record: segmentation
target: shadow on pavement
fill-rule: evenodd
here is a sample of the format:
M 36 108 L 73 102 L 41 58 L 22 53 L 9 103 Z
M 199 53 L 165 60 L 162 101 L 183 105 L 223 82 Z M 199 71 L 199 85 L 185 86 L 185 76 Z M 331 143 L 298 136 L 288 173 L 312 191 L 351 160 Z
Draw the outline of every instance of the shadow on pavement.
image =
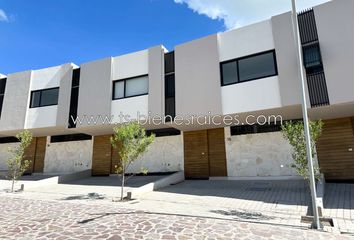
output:
M 72 185 L 96 186 L 121 186 L 121 179 L 117 176 L 92 176 L 94 177 L 90 177 L 65 183 L 65 184 Z M 134 176 L 129 179 L 125 182 L 125 186 L 128 187 L 140 187 L 151 182 L 153 182 L 165 177 L 166 176 L 162 176 L 158 175 L 160 176 Z
M 309 192 L 305 181 L 301 180 L 284 180 L 252 181 L 248 181 L 244 180 L 240 181 L 206 180 L 186 180 L 184 182 L 158 190 L 156 192 L 162 192 L 180 194 L 202 196 L 206 196 L 227 198 L 240 199 L 265 202 L 291 206 L 308 206 L 310 199 Z
M 237 217 L 237 219 L 257 220 L 271 220 L 276 218 L 274 217 L 265 215 L 261 213 L 252 212 L 235 210 L 231 210 L 227 211 L 223 210 L 213 210 L 210 212 L 220 214 L 226 216 L 233 216 Z
M 60 199 L 63 200 L 101 200 L 106 198 L 105 195 L 100 194 L 96 193 L 90 193 L 86 194 L 82 194 L 80 195 L 71 196 L 64 198 Z

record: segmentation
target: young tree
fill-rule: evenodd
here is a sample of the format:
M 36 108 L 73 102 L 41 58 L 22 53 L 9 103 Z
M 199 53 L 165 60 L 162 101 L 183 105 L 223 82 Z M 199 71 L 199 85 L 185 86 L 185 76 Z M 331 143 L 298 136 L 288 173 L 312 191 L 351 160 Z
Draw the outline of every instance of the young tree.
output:
M 32 134 L 28 131 L 26 130 L 21 132 L 16 135 L 16 138 L 18 138 L 20 142 L 18 146 L 14 148 L 9 148 L 10 157 L 7 161 L 8 171 L 7 178 L 12 181 L 11 193 L 12 192 L 14 191 L 14 185 L 16 181 L 20 179 L 20 178 L 26 170 L 27 170 L 31 163 L 31 162 L 32 161 L 23 159 L 25 150 L 31 143 L 32 139 Z
M 118 174 L 121 174 L 122 178 L 121 191 L 121 200 L 124 200 L 123 194 L 125 182 L 126 181 L 125 176 L 127 170 L 132 162 L 133 162 L 147 150 L 149 145 L 154 141 L 155 137 L 154 135 L 147 136 L 145 131 L 137 122 L 132 122 L 121 126 L 117 126 L 113 128 L 114 133 L 111 139 L 111 143 L 114 149 L 119 145 L 120 166 L 116 169 Z
M 307 156 L 306 145 L 306 141 L 304 131 L 304 125 L 302 121 L 297 122 L 289 122 L 285 123 L 282 127 L 282 133 L 285 139 L 287 139 L 292 147 L 292 156 L 295 163 L 291 166 L 296 169 L 297 173 L 301 176 L 306 180 L 310 179 L 309 178 L 309 172 Z M 316 155 L 316 143 L 322 132 L 323 123 L 320 119 L 319 121 L 310 121 L 309 125 L 310 129 L 311 143 L 312 155 L 312 159 L 314 159 Z M 320 176 L 320 170 L 318 165 L 314 164 L 314 173 L 317 180 Z

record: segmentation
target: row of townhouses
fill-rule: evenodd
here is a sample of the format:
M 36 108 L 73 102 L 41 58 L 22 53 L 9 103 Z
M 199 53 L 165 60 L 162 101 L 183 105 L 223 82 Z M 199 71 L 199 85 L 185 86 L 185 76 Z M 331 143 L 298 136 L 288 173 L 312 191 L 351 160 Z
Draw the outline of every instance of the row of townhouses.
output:
M 114 167 L 118 162 L 118 151 L 112 148 L 109 140 L 115 123 L 121 123 L 144 116 L 160 116 L 160 124 L 149 121 L 141 122 L 149 133 L 156 133 L 156 139 L 145 155 L 131 166 L 129 172 L 138 172 L 144 166 L 151 174 L 184 170 L 186 178 L 197 178 L 219 177 L 223 178 L 258 177 L 296 178 L 296 173 L 292 168 L 291 148 L 280 132 L 281 121 L 301 119 L 301 87 L 291 12 L 286 12 L 264 21 L 230 31 L 219 33 L 176 46 L 173 52 L 159 46 L 124 55 L 102 59 L 77 65 L 70 63 L 48 68 L 0 75 L 0 170 L 6 170 L 7 148 L 18 144 L 14 136 L 24 128 L 33 132 L 34 140 L 26 152 L 26 158 L 33 161 L 29 173 L 61 173 L 76 172 L 91 169 L 93 175 L 106 175 L 114 173 Z M 322 119 L 324 123 L 323 133 L 317 145 L 318 160 L 321 170 L 327 179 L 354 180 L 354 75 L 351 71 L 354 67 L 354 0 L 335 0 L 299 13 L 298 17 L 307 83 L 308 111 L 311 120 Z M 184 116 L 195 116 L 212 117 L 219 122 L 185 121 Z

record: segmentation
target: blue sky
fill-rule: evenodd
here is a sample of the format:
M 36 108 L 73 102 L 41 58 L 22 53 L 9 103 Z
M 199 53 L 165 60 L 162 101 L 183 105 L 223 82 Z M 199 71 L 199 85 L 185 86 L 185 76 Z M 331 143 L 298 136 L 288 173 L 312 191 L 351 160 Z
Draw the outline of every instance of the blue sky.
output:
M 172 50 L 175 45 L 214 33 L 241 26 L 267 18 L 275 14 L 290 10 L 290 0 L 194 0 L 57 0 L 53 1 L 45 0 L 0 0 L 0 73 L 6 74 L 25 70 L 43 68 L 70 62 L 78 64 L 96 59 L 128 53 L 161 44 Z M 300 9 L 321 3 L 328 0 L 298 0 Z

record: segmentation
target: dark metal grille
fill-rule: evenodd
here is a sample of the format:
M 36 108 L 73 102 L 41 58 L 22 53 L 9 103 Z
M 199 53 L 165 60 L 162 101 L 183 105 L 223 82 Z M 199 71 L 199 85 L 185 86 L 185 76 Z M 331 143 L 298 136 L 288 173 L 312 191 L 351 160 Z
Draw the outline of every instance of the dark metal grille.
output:
M 308 87 L 311 106 L 311 107 L 315 107 L 327 105 L 329 104 L 329 99 L 327 89 L 324 72 L 320 72 L 318 73 L 312 74 L 308 74 L 307 77 Z
M 298 14 L 298 19 L 300 34 L 301 39 L 301 43 L 304 44 L 318 40 L 318 36 L 317 31 L 315 17 L 313 9 L 309 9 L 311 10 L 306 10 Z
M 327 105 L 329 105 L 329 100 L 322 60 L 321 53 L 320 45 L 318 40 L 318 36 L 315 17 L 313 9 L 309 9 L 299 13 L 298 16 L 299 29 L 300 33 L 301 43 L 303 47 L 304 67 L 306 68 L 308 88 L 311 107 L 317 107 Z

